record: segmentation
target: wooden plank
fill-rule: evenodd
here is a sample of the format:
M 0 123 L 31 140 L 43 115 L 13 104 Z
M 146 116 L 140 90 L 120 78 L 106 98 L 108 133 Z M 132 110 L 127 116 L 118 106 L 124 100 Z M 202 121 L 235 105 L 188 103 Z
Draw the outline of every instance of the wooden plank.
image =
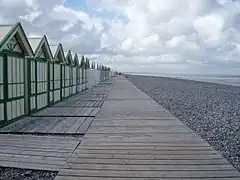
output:
M 10 142 L 6 140 L 7 141 L 0 141 L 0 144 L 2 147 L 7 146 L 15 146 L 15 147 L 28 145 L 30 147 L 34 147 L 39 146 L 40 143 L 41 145 L 41 147 L 50 147 L 54 148 L 55 147 L 59 147 L 63 148 L 66 147 L 70 147 L 77 144 L 79 142 L 75 141 L 72 141 L 60 142 L 56 145 L 55 145 L 53 140 L 52 142 L 46 141 L 27 141 L 29 140 L 25 141 L 21 141 L 17 142 L 18 141 L 12 141 L 10 144 Z
M 63 133 L 67 131 L 75 122 L 77 119 L 77 117 L 67 117 L 63 118 L 61 121 L 60 120 L 58 124 L 54 126 L 52 130 L 49 132 L 56 133 Z
M 120 121 L 122 120 L 108 121 L 110 120 L 102 121 L 97 121 L 97 120 L 91 125 L 96 126 L 102 126 L 107 127 L 116 126 L 120 127 L 129 126 L 142 127 L 147 127 L 154 126 L 154 127 L 158 126 L 160 128 L 162 126 L 173 126 L 180 127 L 184 127 L 186 126 L 178 122 L 169 120 L 165 121 L 161 121 L 160 119 L 159 121 L 153 120 L 155 121 L 147 120 L 135 120 L 135 123 L 133 120 L 129 121 L 124 121 L 126 120 Z
M 18 135 L 0 135 L 0 162 L 1 166 L 6 167 L 26 168 L 44 170 L 53 170 L 58 171 L 64 164 L 67 158 L 71 155 L 73 151 L 79 143 L 78 138 L 69 137 L 47 136 Z
M 61 143 L 67 143 L 69 140 L 69 143 L 83 139 L 79 136 L 53 136 L 45 135 L 47 136 L 41 135 L 32 135 L 14 134 L 0 134 L 0 142 L 10 142 L 8 141 L 15 142 L 21 142 L 22 140 L 30 142 L 34 142 L 39 143 L 37 142 L 44 143 L 49 143 L 53 142 L 57 140 L 61 140 Z
M 41 132 L 50 133 L 54 131 L 55 127 L 59 124 L 61 124 L 62 120 L 66 117 L 53 117 L 54 120 L 49 122 L 50 121 L 45 121 L 46 126 L 44 127 L 46 128 L 41 131 L 41 128 L 39 131 Z
M 69 130 L 72 126 L 76 126 L 77 125 L 76 120 L 79 124 L 79 126 L 80 126 L 83 120 L 80 117 L 81 121 L 79 121 L 79 117 L 38 117 L 39 119 L 34 121 L 38 121 L 37 123 L 33 124 L 26 124 L 24 130 L 20 129 L 16 131 L 16 130 L 13 132 L 22 132 L 41 133 L 63 133 L 63 134 Z M 10 132 L 12 132 L 11 129 Z
M 40 148 L 42 147 L 36 148 L 20 147 L 1 147 L 1 150 L 4 151 L 8 151 L 10 149 L 18 152 L 19 150 L 20 152 L 27 151 L 31 151 L 44 152 L 49 153 L 47 152 L 60 153 L 68 153 L 73 151 L 73 149 L 64 149 L 62 148 L 58 149 L 48 148 L 50 149 L 46 148 Z
M 71 136 L 45 136 L 29 135 L 21 135 L 5 134 L 0 134 L 0 139 L 8 139 L 10 141 L 15 140 L 19 141 L 28 140 L 37 140 L 41 141 L 42 140 L 46 140 L 52 142 L 59 140 L 62 142 L 73 140 L 78 140 L 82 138 Z
M 49 149 L 60 150 L 64 149 L 65 150 L 71 150 L 73 149 L 72 146 L 63 146 L 65 145 L 59 146 L 55 144 L 52 144 L 52 146 L 48 145 L 50 146 L 36 145 L 31 145 L 26 142 L 26 144 L 1 144 L 1 147 L 4 148 L 6 148 L 3 146 L 7 146 L 7 148 L 23 148 L 27 147 L 29 149 Z
M 127 121 L 132 120 L 130 121 L 135 120 L 141 120 L 139 121 L 144 120 L 144 121 L 149 120 L 157 120 L 155 121 L 164 120 L 172 120 L 176 121 L 177 119 L 174 117 L 143 117 L 145 118 L 141 117 L 130 117 L 130 116 L 122 118 L 120 117 L 102 117 L 98 116 L 95 120 L 96 122 L 99 121 L 112 121 L 116 120 Z M 179 123 L 183 123 L 181 122 L 179 121 Z M 101 111 L 102 113 L 102 108 Z
M 189 129 L 182 126 L 182 127 L 171 126 L 163 127 L 159 126 L 161 127 L 149 126 L 150 127 L 133 126 L 97 126 L 92 126 L 89 132 L 89 133 L 93 132 L 102 133 L 100 132 L 111 133 L 147 133 L 151 133 L 149 134 L 156 133 L 167 132 L 172 133 L 179 132 L 179 134 L 182 133 L 191 133 L 193 132 Z
M 89 116 L 93 110 L 95 108 L 90 107 L 86 108 L 85 107 L 83 108 L 79 108 L 79 110 L 76 114 L 76 116 Z
M 48 129 L 54 126 L 55 126 L 56 123 L 60 121 L 61 121 L 61 117 L 43 117 L 38 121 L 42 121 L 41 122 L 30 129 L 25 130 L 24 132 L 49 132 Z M 27 123 L 26 126 L 28 126 Z
M 41 170 L 54 171 L 58 171 L 64 166 L 62 165 L 57 165 L 53 164 L 55 165 L 47 164 L 36 163 L 30 162 L 32 163 L 26 162 L 20 162 L 4 161 L 0 161 L 1 162 L 1 166 L 4 167 L 9 167 L 22 168 L 26 169 Z
M 95 108 L 94 107 L 90 107 L 86 109 L 88 110 L 84 112 L 84 115 L 87 116 L 93 116 L 91 113 L 93 112 Z
M 104 133 L 100 133 L 102 134 L 96 133 L 97 134 L 93 133 L 89 134 L 91 135 L 95 135 L 96 138 L 98 134 L 99 136 L 99 138 L 101 137 L 101 139 L 96 139 L 93 138 L 93 136 L 89 136 L 85 137 L 85 139 L 89 139 L 90 142 L 90 140 L 93 142 L 97 142 L 101 141 L 112 142 L 119 140 L 125 141 L 128 142 L 134 142 L 143 141 L 154 142 L 158 141 L 158 142 L 181 143 L 185 142 L 194 143 L 200 143 L 204 141 L 202 140 L 192 136 L 188 136 L 184 135 L 183 137 L 179 136 L 177 137 L 177 133 L 173 134 L 170 134 L 172 135 L 168 137 L 169 134 L 154 134 L 155 135 L 160 135 L 154 137 L 149 135 L 149 137 L 139 137 L 140 138 L 135 137 L 131 137 L 130 135 L 138 135 L 140 136 L 140 134 L 130 134 L 129 137 L 130 138 L 121 138 L 121 136 L 117 136 L 118 134 L 117 135 L 116 133 L 116 137 L 109 138 L 105 138 L 102 136 L 100 135 L 107 135 Z M 162 135 L 162 136 L 161 140 L 159 137 Z M 175 134 L 176 136 L 174 136 Z
M 86 117 L 79 117 L 75 122 L 65 133 L 79 133 L 78 130 L 82 125 L 86 119 Z
M 207 164 L 216 165 L 220 164 L 220 165 L 224 164 L 228 164 L 228 162 L 224 159 L 212 159 L 194 160 L 153 160 L 146 160 L 128 159 L 100 159 L 84 158 L 80 158 L 76 161 L 77 160 L 73 157 L 68 158 L 68 162 L 74 163 L 75 162 L 77 164 L 84 163 L 103 164 L 129 164 L 136 165 L 134 164 L 148 165 L 146 164 L 159 165 L 169 164 L 178 165 L 176 164 L 183 165 L 202 165 Z
M 195 155 L 183 154 L 171 154 L 171 152 L 169 152 L 169 154 L 128 154 L 108 154 L 107 151 L 104 153 L 93 153 L 89 154 L 86 152 L 84 153 L 81 151 L 77 153 L 74 153 L 74 156 L 71 156 L 77 160 L 81 158 L 100 159 L 121 159 L 146 160 L 188 160 L 205 160 L 212 159 L 210 160 L 219 159 L 223 159 L 222 156 L 218 156 L 215 154 L 205 154 L 196 156 L 196 153 Z
M 87 149 L 79 147 L 75 152 L 75 153 L 80 154 L 86 154 L 87 152 L 90 154 L 106 154 L 113 155 L 117 154 L 122 155 L 159 155 L 181 155 L 199 155 L 201 152 L 201 155 L 214 155 L 219 156 L 216 151 L 212 150 L 213 151 L 199 151 L 186 150 L 182 151 L 174 150 L 176 151 L 162 150 L 154 150 L 148 151 L 150 150 L 134 149 L 115 149 L 111 149 L 107 151 L 105 150 L 107 149 Z M 83 146 L 82 143 L 81 146 Z
M 161 142 L 157 141 L 151 142 L 147 142 L 145 143 L 144 141 L 140 142 L 124 142 L 120 141 L 118 142 L 111 142 L 111 145 L 116 146 L 129 146 L 129 145 L 134 147 L 137 146 L 144 146 L 142 145 L 149 146 L 165 146 L 173 148 L 176 147 L 209 147 L 209 145 L 205 143 L 198 144 L 200 143 L 193 144 L 189 143 L 175 143 Z M 84 140 L 81 144 L 83 145 L 94 146 L 105 146 L 109 145 L 109 142 L 101 141 L 92 141 L 94 142 Z
M 79 121 L 79 117 L 75 118 L 76 117 L 67 117 L 64 119 L 66 123 L 62 127 L 59 131 L 56 130 L 56 132 L 60 132 L 65 133 L 72 127 L 75 126 L 81 125 L 83 121 L 82 119 L 84 118 L 80 119 Z M 77 125 L 76 124 L 76 120 L 78 123 Z
M 37 151 L 29 149 L 30 150 L 26 150 L 18 149 L 20 150 L 10 149 L 0 149 L 0 154 L 17 155 L 25 155 L 36 156 L 53 157 L 62 157 L 66 158 L 72 154 L 72 151 L 65 152 L 53 151 L 41 151 L 39 150 Z
M 240 178 L 240 173 L 236 171 L 230 171 L 232 172 L 226 171 L 166 171 L 121 171 L 101 170 L 84 170 L 66 169 L 62 169 L 60 172 L 61 176 L 66 176 L 68 175 L 82 177 L 122 177 L 135 178 L 139 177 L 146 178 L 154 177 L 163 178 L 161 177 L 168 178 L 223 178 L 221 177 L 227 178 L 236 177 Z
M 160 142 L 160 140 L 164 140 L 166 138 L 176 138 L 176 140 L 179 139 L 186 139 L 190 140 L 190 138 L 192 138 L 201 141 L 199 142 L 203 142 L 203 140 L 197 135 L 191 132 L 180 135 L 175 133 L 167 132 L 162 134 L 158 134 L 146 133 L 147 134 L 139 133 L 104 133 L 106 134 L 102 133 L 94 132 L 92 133 L 88 133 L 86 136 L 86 137 L 98 140 L 97 136 L 98 137 L 104 138 L 100 140 L 104 140 L 142 140 L 151 140 L 158 139 Z
M 40 125 L 42 121 L 41 118 L 37 117 L 29 117 L 33 119 L 32 120 L 31 123 L 24 124 L 26 125 L 22 128 L 17 131 L 19 132 L 28 132 L 32 130 L 32 128 L 33 128 Z
M 69 163 L 69 162 L 63 167 L 66 169 L 85 170 L 89 169 L 96 170 L 100 170 L 127 171 L 134 171 L 132 170 L 139 171 L 186 171 L 191 171 L 193 170 L 198 171 L 196 170 L 203 171 L 222 171 L 235 170 L 232 166 L 228 164 L 218 165 L 166 165 L 155 165 L 149 164 L 145 165 L 141 165 L 135 164 L 137 165 L 123 164 L 83 164 Z
M 53 163 L 56 163 L 61 162 L 61 163 L 67 158 L 63 157 L 48 156 L 48 155 L 43 156 L 39 155 L 40 156 L 35 155 L 31 155 L 27 154 L 29 155 L 19 154 L 11 154 L 3 153 L 5 154 L 0 154 L 0 160 L 4 161 L 5 160 L 13 161 L 17 160 L 22 161 L 20 160 L 25 161 L 42 160 L 48 160 L 45 162 L 49 161 L 53 161 Z
M 80 180 L 78 179 L 85 180 L 130 180 L 128 179 L 135 180 L 140 180 L 138 179 L 144 180 L 170 180 L 170 178 L 166 177 L 161 177 L 161 179 L 159 177 L 153 178 L 154 177 L 149 178 L 143 177 L 130 178 L 126 177 L 86 177 L 80 176 L 82 177 L 77 176 L 73 176 L 69 175 L 70 176 L 63 176 L 59 175 L 53 180 Z M 239 180 L 239 177 L 233 178 L 235 177 L 228 177 L 226 178 L 222 178 L 219 180 Z M 181 180 L 193 180 L 192 178 L 181 178 Z M 215 178 L 204 178 L 204 180 L 213 180 L 217 178 Z M 203 178 L 194 178 L 194 180 L 199 180 L 203 180 Z M 179 180 L 179 178 L 171 178 L 171 180 Z
M 42 164 L 52 165 L 56 165 L 57 167 L 62 166 L 65 164 L 65 159 L 60 159 L 60 160 L 56 158 L 49 158 L 49 157 L 44 159 L 43 160 L 44 156 L 42 157 L 38 156 L 40 157 L 34 156 L 29 156 L 21 155 L 21 157 L 11 157 L 13 158 L 5 157 L 1 156 L 0 163 L 2 166 L 6 166 L 4 165 L 8 163 L 6 162 L 15 162 L 17 164 L 20 162 L 32 164 L 40 164 L 44 165 Z M 21 168 L 25 168 L 23 167 L 18 167 Z M 35 169 L 37 168 L 31 167 Z
M 22 119 L 15 122 L 0 129 L 0 132 L 12 132 L 10 131 L 14 132 L 18 131 L 24 128 L 26 124 L 30 125 L 32 123 L 36 121 L 33 121 L 31 117 L 26 117 Z
M 96 116 L 98 113 L 100 109 L 99 107 L 95 107 L 91 113 L 90 112 L 90 116 Z
M 91 124 L 94 119 L 95 118 L 89 117 L 86 118 L 86 119 L 76 132 L 79 133 L 86 133 Z
M 168 116 L 163 114 L 161 115 L 141 115 L 129 114 L 131 113 L 127 114 L 120 114 L 112 115 L 114 114 L 107 115 L 103 114 L 101 110 L 98 114 L 98 117 L 102 119 L 110 118 L 113 119 L 160 119 L 160 118 L 164 119 Z
M 151 145 L 153 146 L 143 146 L 145 145 L 139 146 L 130 146 L 132 145 L 126 146 L 113 146 L 110 144 L 107 146 L 103 146 L 99 145 L 97 146 L 93 146 L 85 145 L 80 148 L 83 149 L 88 149 L 111 150 L 122 150 L 120 149 L 127 150 L 141 150 L 156 151 L 154 150 L 162 151 L 160 150 L 167 151 L 184 151 L 189 150 L 194 151 L 210 151 L 214 150 L 210 147 L 173 147 L 169 146 L 169 147 L 164 146 L 166 147 Z

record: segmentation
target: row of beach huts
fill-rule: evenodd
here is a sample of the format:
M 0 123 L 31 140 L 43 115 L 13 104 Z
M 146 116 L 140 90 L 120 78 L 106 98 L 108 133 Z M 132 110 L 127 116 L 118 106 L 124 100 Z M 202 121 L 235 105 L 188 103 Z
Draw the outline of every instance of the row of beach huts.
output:
M 111 69 L 104 66 L 94 65 L 90 66 L 89 60 L 82 55 L 72 53 L 71 50 L 64 51 L 62 43 L 50 45 L 46 36 L 33 38 L 28 38 L 25 33 L 22 26 L 19 22 L 14 25 L 0 25 L 0 125 L 4 123 L 16 120 L 24 116 L 29 115 L 46 107 L 92 87 L 100 82 L 110 78 L 116 75 L 116 72 L 111 71 Z

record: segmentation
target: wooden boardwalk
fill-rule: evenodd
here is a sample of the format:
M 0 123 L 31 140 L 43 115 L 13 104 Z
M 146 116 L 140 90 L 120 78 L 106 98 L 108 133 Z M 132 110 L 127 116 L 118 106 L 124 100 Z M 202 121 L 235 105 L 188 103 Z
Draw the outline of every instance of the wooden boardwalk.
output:
M 0 133 L 25 134 L 59 134 L 76 135 L 74 134 L 84 135 L 96 115 L 99 111 L 103 104 L 111 87 L 111 85 L 102 83 L 102 84 L 93 88 L 92 89 L 81 94 L 76 95 L 69 98 L 54 105 L 44 109 L 34 114 L 30 117 L 27 117 L 12 124 L 0 129 Z
M 1 129 L 0 130 L 0 167 L 11 167 L 29 169 L 44 170 L 59 171 L 63 166 L 68 158 L 74 151 L 80 143 L 83 136 L 92 122 L 95 116 L 103 104 L 111 87 L 111 84 L 101 83 L 100 85 L 82 93 L 71 97 L 52 106 L 38 112 L 30 117 L 27 117 L 20 120 Z
M 10 135 L 6 134 L 6 135 L 0 134 L 0 166 L 5 167 L 11 167 L 28 169 L 47 170 L 55 171 L 59 171 L 65 163 L 66 159 L 72 154 L 75 148 L 79 145 L 81 138 L 73 137 L 46 136 L 19 135 Z
M 240 180 L 240 173 L 236 170 L 208 144 L 162 107 L 152 100 L 123 77 L 119 77 L 115 79 L 114 86 L 110 92 L 107 99 L 88 130 L 81 143 L 74 152 L 68 159 L 64 166 L 60 171 L 55 179 L 60 180 L 128 180 L 132 179 L 161 180 L 170 180 L 174 179 L 189 180 Z

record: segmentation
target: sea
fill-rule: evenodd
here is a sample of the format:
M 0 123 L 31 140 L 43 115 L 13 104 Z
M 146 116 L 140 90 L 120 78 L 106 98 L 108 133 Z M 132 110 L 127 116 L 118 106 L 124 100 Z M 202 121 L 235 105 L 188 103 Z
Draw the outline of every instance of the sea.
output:
M 240 75 L 216 75 L 208 74 L 210 75 L 194 74 L 169 74 L 151 73 L 128 73 L 130 74 L 141 75 L 150 76 L 163 77 L 167 77 L 183 79 L 199 81 L 203 82 L 207 82 L 223 84 L 236 86 L 240 86 Z

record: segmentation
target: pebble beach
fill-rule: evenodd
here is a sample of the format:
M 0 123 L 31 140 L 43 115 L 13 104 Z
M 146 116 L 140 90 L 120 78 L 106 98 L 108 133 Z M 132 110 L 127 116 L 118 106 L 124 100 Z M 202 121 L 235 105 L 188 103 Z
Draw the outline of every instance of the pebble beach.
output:
M 187 80 L 163 77 L 144 76 L 134 75 L 128 75 L 128 79 L 140 89 L 147 94 L 154 100 L 172 113 L 176 117 L 189 127 L 206 141 L 235 167 L 240 171 L 240 87 L 228 85 Z

